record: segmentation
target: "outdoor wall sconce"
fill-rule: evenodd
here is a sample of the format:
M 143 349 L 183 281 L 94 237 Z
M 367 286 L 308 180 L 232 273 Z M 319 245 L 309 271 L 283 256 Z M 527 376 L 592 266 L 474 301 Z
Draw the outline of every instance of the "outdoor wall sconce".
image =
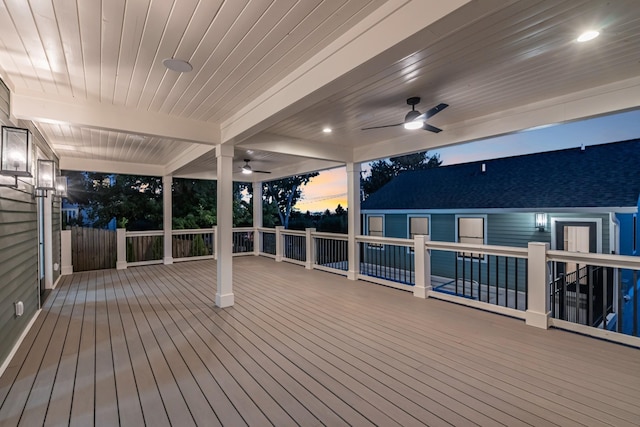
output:
M 536 213 L 535 216 L 535 224 L 539 231 L 544 231 L 547 223 L 547 214 L 545 213 Z
M 52 160 L 38 159 L 37 163 L 36 184 L 34 196 L 37 197 L 47 197 L 47 193 L 49 190 L 56 191 L 56 172 L 55 162 Z
M 31 132 L 27 129 L 17 128 L 6 126 L 2 126 L 2 139 L 0 149 L 0 174 L 7 176 L 13 176 L 15 180 L 15 184 L 11 185 L 4 185 L 2 186 L 18 187 L 18 177 L 32 177 L 30 170 L 31 160 Z
M 56 179 L 56 188 L 55 193 L 60 197 L 66 197 L 67 195 L 68 184 L 66 176 L 58 176 Z

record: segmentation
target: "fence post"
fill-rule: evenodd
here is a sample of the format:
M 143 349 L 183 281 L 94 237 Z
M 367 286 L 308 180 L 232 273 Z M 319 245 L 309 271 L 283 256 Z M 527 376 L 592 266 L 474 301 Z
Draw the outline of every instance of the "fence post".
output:
M 213 244 L 213 256 L 214 260 L 217 260 L 218 256 L 217 257 L 218 252 L 218 248 L 217 235 L 216 237 L 217 231 L 217 226 L 213 226 L 212 228 Z
M 432 288 L 431 281 L 431 275 L 430 252 L 425 246 L 426 242 L 430 240 L 429 236 L 417 235 L 414 238 L 415 277 L 414 294 L 415 297 L 423 298 L 427 298 Z
M 117 244 L 117 257 L 116 268 L 119 270 L 127 268 L 127 261 L 126 254 L 127 256 L 126 243 L 126 228 L 117 228 L 116 232 Z
M 528 242 L 528 303 L 525 315 L 526 324 L 540 328 L 548 329 L 550 312 L 549 307 L 549 293 L 547 288 L 548 270 L 548 265 L 546 259 L 546 254 L 549 249 L 549 243 L 532 242 Z
M 72 241 L 71 230 L 61 230 L 61 275 L 68 275 L 73 273 L 72 256 Z
M 314 228 L 306 228 L 305 233 L 306 231 L 306 236 L 305 240 L 306 246 L 306 252 L 305 269 L 312 269 L 315 261 L 315 247 L 313 238 L 312 233 L 315 233 L 316 229 Z
M 283 226 L 276 226 L 275 228 L 276 240 L 276 252 L 275 261 L 277 262 L 281 262 L 283 257 L 283 243 L 282 238 L 283 238 L 281 233 L 284 228 Z

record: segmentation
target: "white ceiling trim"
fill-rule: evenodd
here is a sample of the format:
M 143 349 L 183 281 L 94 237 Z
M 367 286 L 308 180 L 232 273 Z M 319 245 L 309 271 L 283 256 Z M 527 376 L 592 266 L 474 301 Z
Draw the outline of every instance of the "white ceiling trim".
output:
M 62 99 L 58 97 L 20 93 L 12 93 L 12 114 L 21 119 L 46 122 L 61 123 L 67 123 L 78 126 L 144 135 L 148 135 L 212 145 L 219 143 L 220 137 L 219 127 L 215 124 L 191 120 L 152 112 L 126 109 L 120 106 L 108 105 L 77 99 Z
M 315 159 L 327 160 L 341 162 L 345 163 L 350 162 L 353 156 L 351 149 L 333 144 L 322 145 L 316 142 L 308 141 L 290 137 L 266 133 L 262 133 L 242 142 L 237 148 L 258 150 L 276 153 L 298 156 Z
M 97 160 L 81 158 L 61 157 L 59 167 L 62 170 L 97 172 L 119 174 L 139 175 L 163 177 L 165 168 L 161 165 L 154 165 L 139 163 L 131 163 L 116 161 Z
M 445 2 L 434 0 L 407 1 L 403 0 L 390 0 L 281 81 L 249 103 L 221 125 L 222 143 L 237 143 L 275 124 L 297 110 L 308 107 L 337 91 L 339 87 L 329 89 L 325 86 L 333 82 L 364 63 L 370 60 L 469 2 L 469 0 L 452 0 Z M 347 81 L 342 83 L 343 86 L 348 85 Z M 293 108 L 295 102 L 301 102 Z M 380 56 L 375 60 L 383 60 Z
M 456 123 L 443 127 L 444 132 L 437 134 L 420 133 L 420 136 L 412 135 L 381 142 L 373 145 L 354 148 L 354 162 L 363 162 L 408 153 L 463 143 L 522 131 L 545 125 L 564 123 L 632 109 L 640 107 L 640 77 L 638 77 L 538 102 L 463 122 Z

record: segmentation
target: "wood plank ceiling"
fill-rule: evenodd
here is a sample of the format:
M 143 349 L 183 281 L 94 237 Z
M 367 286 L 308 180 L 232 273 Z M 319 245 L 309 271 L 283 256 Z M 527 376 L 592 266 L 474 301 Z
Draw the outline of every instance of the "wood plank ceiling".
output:
M 529 105 L 634 78 L 640 76 L 640 8 L 636 0 L 582 0 L 560 1 L 530 0 L 484 0 L 465 4 L 461 7 L 370 60 L 366 61 L 307 98 L 292 103 L 286 114 L 251 133 L 251 137 L 237 143 L 237 166 L 248 156 L 283 170 L 299 162 L 304 150 L 286 149 L 297 141 L 347 153 L 354 160 L 453 143 L 474 138 L 479 134 L 461 131 L 467 124 Z M 235 118 L 260 95 L 267 93 L 355 27 L 387 7 L 389 16 L 422 0 L 354 0 L 344 2 L 329 0 L 135 0 L 86 0 L 80 1 L 0 0 L 0 73 L 17 95 L 90 104 L 219 126 Z M 137 134 L 129 130 L 104 128 L 38 117 L 24 117 L 34 120 L 62 158 L 150 165 L 165 167 L 195 144 L 163 135 Z M 410 135 L 400 127 L 361 132 L 362 127 L 401 122 L 409 108 L 404 100 L 411 96 L 423 97 L 418 107 L 421 112 L 442 101 L 451 106 L 429 122 L 445 130 L 439 135 L 423 132 Z M 214 168 L 210 153 L 174 168 L 187 175 Z M 178 73 L 166 69 L 161 62 L 166 58 L 183 58 L 193 65 L 193 72 Z M 603 31 L 601 37 L 591 44 L 575 44 L 577 33 L 592 25 Z M 372 23 L 370 34 L 364 34 L 374 43 L 380 29 L 396 30 Z M 412 141 L 389 148 L 389 140 Z M 331 135 L 321 132 L 326 125 L 333 128 Z M 274 137 L 289 143 L 273 144 Z M 324 158 L 319 153 L 307 157 Z

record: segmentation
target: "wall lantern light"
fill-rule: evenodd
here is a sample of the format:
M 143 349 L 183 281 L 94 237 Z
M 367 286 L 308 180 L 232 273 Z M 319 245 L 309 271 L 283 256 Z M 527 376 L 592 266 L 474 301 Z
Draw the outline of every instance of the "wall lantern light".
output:
M 35 197 L 47 197 L 47 191 L 49 190 L 56 191 L 56 171 L 55 162 L 52 160 L 38 159 L 37 164 L 36 182 L 35 193 Z
M 58 176 L 56 179 L 56 191 L 55 189 L 56 195 L 57 195 L 61 197 L 67 197 L 68 184 L 66 176 Z
M 15 185 L 8 185 L 12 187 L 17 187 L 17 181 L 18 177 L 31 177 L 30 167 L 31 163 L 31 132 L 27 129 L 16 128 L 7 126 L 2 126 L 2 137 L 0 149 L 0 174 L 8 176 L 13 176 L 15 179 Z
M 544 231 L 547 224 L 547 214 L 545 213 L 536 213 L 535 216 L 535 224 L 539 231 Z

